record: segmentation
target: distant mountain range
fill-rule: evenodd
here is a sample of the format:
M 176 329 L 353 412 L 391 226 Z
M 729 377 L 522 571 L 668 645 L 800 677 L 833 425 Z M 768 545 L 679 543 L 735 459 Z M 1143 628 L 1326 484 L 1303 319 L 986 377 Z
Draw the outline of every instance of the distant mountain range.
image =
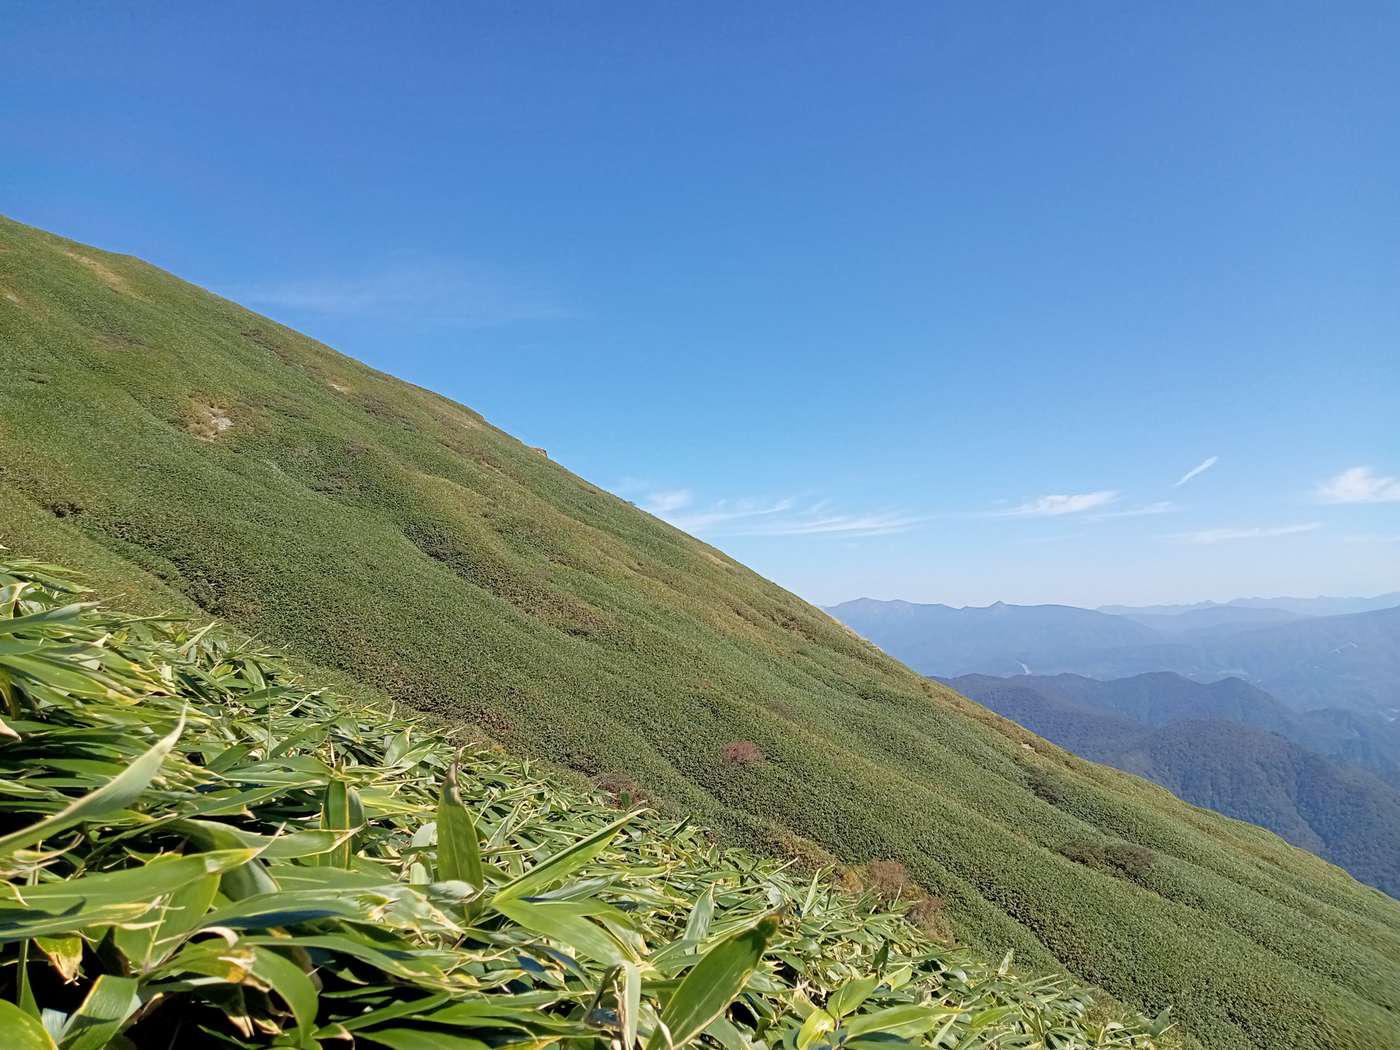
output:
M 1204 685 L 1172 673 L 1161 672 L 1105 681 L 1075 675 L 998 677 L 972 674 L 944 680 L 956 690 L 1074 753 L 1152 779 L 1187 801 L 1261 825 L 1343 867 L 1358 878 L 1398 896 L 1400 888 L 1400 732 L 1386 723 L 1370 727 L 1386 741 L 1359 731 L 1348 712 L 1293 713 L 1268 694 L 1237 678 Z M 1364 761 L 1373 766 L 1372 773 L 1348 763 Z
M 1113 605 L 1099 606 L 1097 611 L 1136 618 L 1155 615 L 1172 616 L 1184 613 L 1218 610 L 1259 610 L 1290 614 L 1299 617 L 1343 615 L 1371 611 L 1400 606 L 1400 590 L 1372 597 L 1337 597 L 1327 596 L 1307 598 L 1289 597 L 1259 598 L 1240 598 L 1222 603 L 1208 601 L 1184 605 L 1153 605 L 1141 606 Z
M 1391 721 L 1400 716 L 1400 593 L 1370 599 L 1246 599 L 1239 603 L 1182 607 L 1148 607 L 1110 612 L 1055 605 L 966 607 L 858 599 L 825 610 L 914 669 L 936 676 L 1074 673 L 1101 678 L 1120 678 L 1156 671 L 1170 671 L 1206 683 L 1230 676 L 1243 678 L 1294 709 L 1342 708 Z M 1338 615 L 1305 615 L 1299 608 L 1329 609 L 1391 601 L 1397 605 Z
M 971 673 L 1012 674 L 1044 670 L 1048 664 L 1061 662 L 1066 653 L 1089 653 L 1154 645 L 1164 640 L 1161 633 L 1133 620 L 1086 609 L 1059 605 L 1022 606 L 999 603 L 990 606 L 956 608 L 945 605 L 859 599 L 824 610 L 906 664 L 925 674 L 947 676 Z

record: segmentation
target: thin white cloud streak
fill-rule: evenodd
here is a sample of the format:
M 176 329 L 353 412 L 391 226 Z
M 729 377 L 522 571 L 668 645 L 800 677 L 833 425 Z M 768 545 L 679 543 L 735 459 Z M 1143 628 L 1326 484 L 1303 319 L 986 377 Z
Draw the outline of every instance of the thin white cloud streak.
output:
M 1320 502 L 1334 504 L 1379 503 L 1400 502 L 1400 478 L 1377 475 L 1372 468 L 1365 466 L 1356 466 L 1343 471 L 1318 486 L 1315 495 Z
M 1363 533 L 1344 536 L 1344 543 L 1382 544 L 1400 543 L 1400 533 L 1394 534 Z
M 693 535 L 720 536 L 802 536 L 854 538 L 895 534 L 909 530 L 928 519 L 897 511 L 844 513 L 833 510 L 829 499 L 801 505 L 790 497 L 765 501 L 748 499 L 723 499 L 698 508 L 690 491 L 685 489 L 651 491 L 639 502 L 642 509 Z
M 1129 508 L 1092 515 L 1090 520 L 1099 521 L 1109 519 L 1151 516 L 1178 512 L 1182 510 L 1181 506 L 1172 501 L 1166 500 Z
M 1188 471 L 1177 481 L 1174 483 L 1174 487 L 1180 487 L 1211 468 L 1219 461 L 1219 456 L 1210 456 L 1199 464 Z
M 1165 537 L 1176 542 L 1204 545 L 1210 545 L 1226 542 L 1280 537 L 1311 532 L 1321 528 L 1321 522 L 1306 523 L 1282 526 L 1239 528 L 1221 528 L 1174 534 Z
M 565 315 L 555 298 L 486 267 L 439 259 L 394 262 L 374 271 L 296 280 L 232 290 L 234 298 L 253 304 L 325 315 L 391 317 L 411 314 L 416 319 L 486 326 Z
M 694 500 L 690 490 L 678 489 L 679 490 L 660 491 L 652 493 L 648 496 L 645 507 L 650 513 L 659 516 L 679 510 L 690 504 Z
M 768 503 L 762 503 L 746 500 L 721 500 L 707 508 L 683 513 L 669 512 L 652 512 L 676 527 L 693 534 L 714 534 L 718 528 L 727 534 L 733 534 L 732 523 L 781 514 L 793 509 L 792 500 L 782 499 Z
M 1085 512 L 1114 503 L 1120 494 L 1114 490 L 1102 490 L 1094 492 L 1078 494 L 1056 494 L 1046 495 L 1005 510 L 990 512 L 993 517 L 1054 517 Z
M 924 522 L 926 519 L 894 512 L 866 514 L 817 516 L 740 528 L 733 535 L 768 536 L 837 536 L 860 537 L 889 535 L 904 532 Z

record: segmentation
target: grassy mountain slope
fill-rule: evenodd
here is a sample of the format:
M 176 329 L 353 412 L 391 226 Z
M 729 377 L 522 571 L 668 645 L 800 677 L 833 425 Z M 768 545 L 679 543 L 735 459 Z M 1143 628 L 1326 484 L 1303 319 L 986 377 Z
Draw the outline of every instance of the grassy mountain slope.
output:
M 1235 678 L 1207 685 L 1162 673 L 1102 682 L 1077 676 L 960 677 L 947 683 L 995 711 L 1075 753 L 1151 779 L 1186 800 L 1259 825 L 1346 868 L 1362 880 L 1400 897 L 1400 791 L 1362 770 L 1341 764 L 1307 745 L 1308 726 L 1295 722 L 1276 700 Z
M 1028 979 L 931 939 L 905 916 L 910 902 L 853 895 L 773 860 L 715 847 L 697 827 L 636 809 L 624 814 L 597 794 L 440 730 L 300 682 L 279 662 L 218 631 L 83 607 L 84 594 L 46 565 L 0 561 L 0 680 L 4 686 L 0 810 L 0 1025 L 10 1045 L 39 1050 L 188 1046 L 384 1046 L 401 1050 L 634 1046 L 685 1043 L 702 1029 L 728 1049 L 802 1045 L 825 1050 L 819 1030 L 841 1027 L 852 1050 L 902 1035 L 912 1045 L 1058 1045 L 1151 1050 L 1164 1024 L 1114 1013 L 1064 982 Z
M 898 664 L 815 609 L 705 545 L 583 481 L 458 404 L 383 375 L 143 263 L 3 222 L 0 236 L 0 541 L 82 567 L 107 591 L 128 591 L 132 602 L 202 609 L 287 648 L 298 661 L 334 670 L 352 687 L 481 726 L 507 746 L 594 774 L 631 778 L 666 803 L 753 845 L 854 862 L 893 857 L 944 901 L 961 937 L 990 952 L 1014 948 L 1025 966 L 1062 967 L 1151 1012 L 1173 1003 L 1185 1028 L 1213 1047 L 1400 1045 L 1400 905 L 1262 830 L 1188 807 L 1148 782 L 1081 761 Z M 1079 863 L 1064 852 L 1082 841 L 1144 849 L 1151 861 L 1130 871 Z

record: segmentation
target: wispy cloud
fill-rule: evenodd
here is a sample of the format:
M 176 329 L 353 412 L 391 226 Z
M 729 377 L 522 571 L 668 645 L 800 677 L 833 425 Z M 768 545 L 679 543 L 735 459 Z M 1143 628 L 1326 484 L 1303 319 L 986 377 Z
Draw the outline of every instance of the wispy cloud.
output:
M 862 537 L 888 535 L 905 532 L 924 522 L 927 519 L 896 511 L 856 514 L 836 514 L 808 511 L 798 513 L 787 519 L 755 524 L 741 530 L 736 534 L 779 536 L 835 536 Z
M 677 511 L 689 505 L 694 501 L 691 491 L 684 489 L 654 491 L 648 495 L 644 507 L 651 513 L 658 516 Z
M 993 512 L 991 516 L 1010 517 L 1053 517 L 1084 512 L 1112 504 L 1118 499 L 1119 493 L 1113 490 L 1104 490 L 1079 494 L 1053 494 L 1040 497 L 1010 508 Z
M 1313 522 L 1292 525 L 1239 528 L 1220 528 L 1173 534 L 1166 538 L 1178 542 L 1208 545 L 1243 540 L 1273 538 L 1315 531 L 1321 527 L 1321 523 Z
M 405 315 L 432 321 L 487 326 L 522 320 L 563 316 L 566 312 L 552 295 L 487 266 L 440 259 L 393 260 L 376 269 L 281 282 L 230 290 L 233 297 L 250 304 L 327 315 L 391 317 Z
M 790 498 L 768 499 L 722 499 L 699 505 L 689 489 L 646 491 L 637 502 L 643 509 L 694 535 L 717 536 L 824 536 L 852 538 L 885 535 L 907 531 L 928 519 L 900 511 L 847 512 L 833 506 L 830 500 L 800 501 Z
M 1174 487 L 1180 487 L 1211 468 L 1219 461 L 1219 456 L 1210 456 L 1184 474 L 1179 480 L 1174 483 Z
M 1178 512 L 1182 510 L 1181 506 L 1170 500 L 1166 500 L 1093 515 L 1090 520 L 1098 521 L 1107 519 L 1152 516 Z
M 782 514 L 792 509 L 793 501 L 786 499 L 766 501 L 742 499 L 716 501 L 696 508 L 691 500 L 682 505 L 668 505 L 664 502 L 650 498 L 642 504 L 645 509 L 681 529 L 696 535 L 721 533 L 732 534 L 739 528 L 752 525 L 753 520 Z
M 1379 503 L 1400 502 L 1400 478 L 1377 475 L 1372 468 L 1365 466 L 1356 466 L 1343 471 L 1319 485 L 1315 494 L 1321 502 L 1338 504 L 1357 503 Z

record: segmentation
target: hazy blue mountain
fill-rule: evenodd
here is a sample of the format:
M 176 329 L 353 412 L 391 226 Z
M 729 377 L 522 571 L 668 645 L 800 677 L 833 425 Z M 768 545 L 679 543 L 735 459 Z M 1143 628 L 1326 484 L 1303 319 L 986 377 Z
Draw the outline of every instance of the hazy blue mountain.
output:
M 1303 745 L 1288 736 L 1306 735 L 1308 728 L 1272 697 L 1237 679 L 1206 685 L 1169 674 L 1154 674 L 1107 682 L 1070 675 L 997 677 L 973 674 L 948 680 L 954 688 L 1028 729 L 1090 760 L 1105 762 L 1157 782 L 1185 800 L 1260 825 L 1350 871 L 1355 877 L 1400 896 L 1400 790 L 1375 776 Z M 1282 725 L 1289 735 L 1236 721 L 1235 717 Z
M 1342 708 L 1390 719 L 1400 718 L 1400 607 L 1337 616 L 1299 617 L 1260 627 L 1210 621 L 1215 613 L 1197 608 L 1179 615 L 1208 622 L 1184 631 L 1167 631 L 1124 616 L 1066 606 L 1018 606 L 1002 604 L 967 608 L 862 599 L 827 608 L 827 612 L 916 670 L 939 677 L 964 674 L 1069 673 L 1108 679 L 1166 670 L 1207 683 L 1227 677 L 1240 677 L 1296 710 Z
M 998 603 L 990 606 L 955 608 L 946 605 L 857 599 L 824 610 L 915 670 L 932 675 L 954 675 L 975 672 L 1008 674 L 1041 670 L 1047 660 L 1061 660 L 1066 652 L 1096 652 L 1137 645 L 1152 645 L 1161 635 L 1134 621 L 1081 608 L 1056 605 L 1021 606 Z
M 1049 697 L 1127 719 L 1140 726 L 1161 727 L 1182 721 L 1209 718 L 1233 721 L 1251 727 L 1287 734 L 1296 725 L 1296 716 L 1271 695 L 1238 678 L 1227 678 L 1211 683 L 1201 683 L 1170 672 L 1153 672 L 1120 679 L 1103 680 L 1072 674 L 1045 676 L 1023 675 L 1008 679 L 971 675 L 956 679 L 973 690 L 984 690 L 1004 681 Z M 976 693 L 960 690 L 975 697 Z
M 1171 672 L 1153 672 L 1119 679 L 1101 680 L 1073 674 L 1004 677 L 968 675 L 949 680 L 959 691 L 976 699 L 995 694 L 1000 705 L 994 708 L 1014 721 L 1023 721 L 1009 709 L 1044 719 L 1054 713 L 1066 721 L 1060 733 L 1073 742 L 1062 745 L 1082 755 L 1114 761 L 1098 750 L 1100 743 L 1117 750 L 1126 726 L 1155 729 L 1190 721 L 1226 721 L 1252 729 L 1276 733 L 1303 747 L 1340 762 L 1360 767 L 1400 790 L 1400 723 L 1341 709 L 1291 710 L 1266 692 L 1236 677 L 1204 684 Z M 1088 712 L 1107 720 L 1083 727 L 1071 717 Z
M 1204 636 L 1232 630 L 1288 622 L 1301 618 L 1297 613 L 1279 609 L 1224 605 L 1218 605 L 1173 613 L 1151 613 L 1128 610 L 1116 614 L 1172 636 Z
M 1059 661 L 1046 661 L 1045 672 L 1073 672 L 1100 678 L 1120 677 L 1167 669 L 1203 681 L 1232 675 L 1246 679 L 1296 710 L 1338 706 L 1394 719 L 1400 712 L 1400 607 L 1370 612 L 1302 619 L 1277 625 L 1239 630 L 1204 638 L 1183 638 L 1142 645 L 1121 646 L 1096 652 L 1063 650 Z

